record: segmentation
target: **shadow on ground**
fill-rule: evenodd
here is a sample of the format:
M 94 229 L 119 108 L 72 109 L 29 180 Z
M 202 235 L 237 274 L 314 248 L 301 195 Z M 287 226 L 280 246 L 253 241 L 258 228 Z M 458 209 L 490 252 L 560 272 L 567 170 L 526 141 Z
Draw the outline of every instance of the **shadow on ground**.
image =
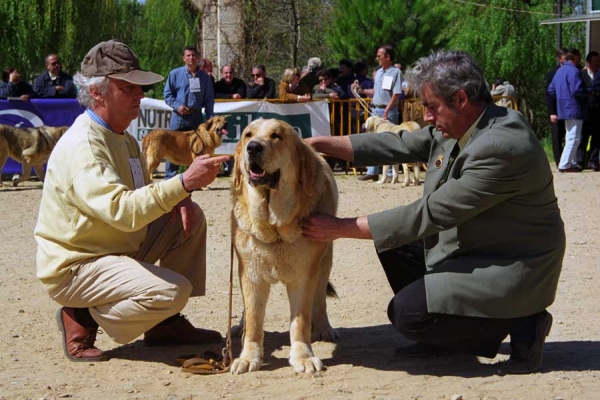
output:
M 495 364 L 481 363 L 476 357 L 465 355 L 455 355 L 418 359 L 399 358 L 394 356 L 395 347 L 411 343 L 396 332 L 391 325 L 380 325 L 367 327 L 339 328 L 340 338 L 336 344 L 331 358 L 321 358 L 326 366 L 349 365 L 384 371 L 402 371 L 414 375 L 477 377 L 497 375 L 499 370 Z M 600 342 L 592 341 L 577 341 L 555 342 L 550 341 L 545 345 L 544 363 L 539 373 L 546 373 L 556 371 L 600 371 Z M 110 358 L 161 363 L 176 366 L 177 356 L 200 354 L 207 350 L 211 350 L 220 353 L 224 345 L 161 347 L 146 348 L 141 340 L 107 351 Z M 288 367 L 287 359 L 273 357 L 273 353 L 289 346 L 289 332 L 265 332 L 265 363 L 261 370 L 275 370 Z M 241 352 L 241 342 L 239 338 L 233 338 L 233 352 L 235 358 Z M 507 355 L 511 352 L 508 343 L 503 343 L 499 351 L 499 355 Z M 498 356 L 496 362 L 501 360 Z

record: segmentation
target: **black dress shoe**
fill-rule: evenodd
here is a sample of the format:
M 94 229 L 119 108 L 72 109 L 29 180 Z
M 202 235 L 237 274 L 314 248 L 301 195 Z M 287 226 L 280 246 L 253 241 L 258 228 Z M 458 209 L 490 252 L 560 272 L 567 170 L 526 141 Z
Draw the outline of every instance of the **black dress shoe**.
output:
M 396 347 L 394 352 L 394 356 L 398 357 L 409 358 L 425 358 L 442 356 L 446 355 L 457 354 L 453 351 L 451 349 L 426 343 L 417 342 L 417 343 L 400 347 Z
M 366 174 L 368 175 L 363 175 L 357 178 L 357 180 L 362 181 L 367 181 L 371 180 L 374 181 L 378 181 L 379 179 L 379 175 L 378 175 Z
M 528 374 L 537 371 L 541 366 L 543 359 L 543 349 L 545 341 L 551 329 L 553 319 L 551 313 L 544 311 L 535 315 L 535 336 L 533 344 L 530 348 L 525 344 L 519 342 L 511 343 L 512 352 L 509 360 L 499 364 L 500 370 L 507 374 Z

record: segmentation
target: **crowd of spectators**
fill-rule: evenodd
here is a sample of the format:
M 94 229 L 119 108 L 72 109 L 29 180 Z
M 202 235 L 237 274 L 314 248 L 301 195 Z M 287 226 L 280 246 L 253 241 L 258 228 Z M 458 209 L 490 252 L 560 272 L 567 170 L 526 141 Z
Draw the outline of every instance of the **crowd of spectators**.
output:
M 62 71 L 60 60 L 56 54 L 51 53 L 45 59 L 45 66 L 47 71 L 36 78 L 33 86 L 21 79 L 21 74 L 15 67 L 9 66 L 4 69 L 2 75 L 2 80 L 0 83 L 0 99 L 15 98 L 19 98 L 24 101 L 28 101 L 31 98 L 76 98 L 76 90 L 72 76 Z
M 320 58 L 312 57 L 302 69 L 294 67 L 284 70 L 278 86 L 275 80 L 267 76 L 267 70 L 264 64 L 257 64 L 252 67 L 252 72 L 247 82 L 236 75 L 235 66 L 228 64 L 223 66 L 220 71 L 220 79 L 216 79 L 213 73 L 213 64 L 208 58 L 198 58 L 197 63 L 198 68 L 209 76 L 213 86 L 215 99 L 276 99 L 292 102 L 302 102 L 314 99 L 350 99 L 355 98 L 350 86 L 357 80 L 362 88 L 373 88 L 373 81 L 368 76 L 368 65 L 361 61 L 354 63 L 347 59 L 340 60 L 338 67 L 326 69 Z M 51 53 L 45 59 L 46 71 L 33 80 L 33 85 L 22 79 L 18 69 L 10 66 L 3 70 L 0 85 L 0 99 L 19 98 L 24 101 L 34 98 L 75 98 L 77 93 L 72 76 L 62 70 L 61 62 L 57 54 Z

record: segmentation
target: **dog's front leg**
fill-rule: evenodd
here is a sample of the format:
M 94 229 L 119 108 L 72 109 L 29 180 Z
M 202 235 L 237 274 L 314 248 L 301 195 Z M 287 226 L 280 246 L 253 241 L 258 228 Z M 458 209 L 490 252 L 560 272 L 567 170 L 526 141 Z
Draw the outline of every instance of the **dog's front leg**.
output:
M 383 167 L 382 165 L 382 176 L 377 182 L 378 184 L 382 184 L 387 182 L 387 176 L 389 168 L 389 166 L 388 165 L 384 165 Z
M 399 164 L 395 164 L 393 165 L 392 166 L 392 178 L 391 183 L 394 184 L 399 182 Z
M 260 370 L 263 361 L 264 351 L 263 345 L 264 337 L 264 323 L 265 311 L 270 289 L 270 285 L 261 279 L 258 283 L 252 281 L 250 276 L 245 276 L 244 269 L 240 265 L 240 280 L 244 302 L 244 320 L 243 349 L 240 357 L 234 360 L 231 367 L 231 374 L 240 374 Z
M 36 174 L 36 175 L 41 182 L 43 182 L 45 178 L 45 173 L 44 169 L 43 164 L 39 164 L 41 165 L 34 165 L 33 167 Z
M 403 187 L 407 187 L 409 185 L 410 179 L 410 175 L 409 177 L 410 172 L 409 165 L 405 163 L 402 164 L 402 165 L 404 177 L 404 180 L 401 186 Z
M 32 167 L 24 158 L 22 161 L 22 173 L 21 175 L 17 174 L 13 175 L 12 179 L 13 185 L 15 188 L 20 182 L 27 181 L 30 177 L 30 172 Z
M 296 372 L 307 372 L 312 373 L 323 370 L 323 364 L 321 360 L 314 356 L 311 345 L 311 321 L 313 301 L 316 288 L 317 279 L 310 278 L 308 272 L 306 276 L 303 280 L 287 284 L 287 290 L 290 303 L 291 318 L 290 331 L 291 350 L 290 351 L 289 362 Z
M 421 176 L 420 169 L 420 163 L 416 163 L 413 165 L 413 169 L 415 180 L 415 186 L 419 186 L 420 184 L 420 174 Z

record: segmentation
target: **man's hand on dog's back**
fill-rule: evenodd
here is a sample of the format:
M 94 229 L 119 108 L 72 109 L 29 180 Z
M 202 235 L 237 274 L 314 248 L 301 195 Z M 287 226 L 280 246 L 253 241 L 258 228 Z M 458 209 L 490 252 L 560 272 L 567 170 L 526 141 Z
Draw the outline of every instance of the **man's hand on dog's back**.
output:
M 203 155 L 196 158 L 193 162 L 183 174 L 183 182 L 184 188 L 188 191 L 196 190 L 205 187 L 214 181 L 220 169 L 220 164 L 229 160 L 229 156 L 210 157 L 209 155 Z

